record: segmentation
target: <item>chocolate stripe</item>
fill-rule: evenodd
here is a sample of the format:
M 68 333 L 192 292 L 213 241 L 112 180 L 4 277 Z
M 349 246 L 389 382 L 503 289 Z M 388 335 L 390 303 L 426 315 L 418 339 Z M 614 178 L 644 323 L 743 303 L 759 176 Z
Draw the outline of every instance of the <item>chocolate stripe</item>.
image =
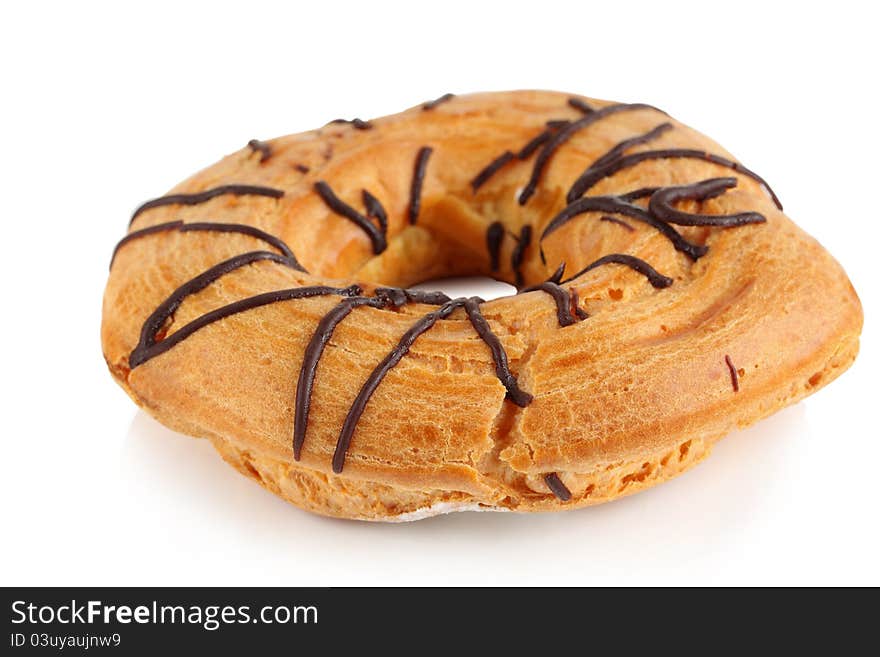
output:
M 521 150 L 517 154 L 517 158 L 521 160 L 527 159 L 541 146 L 550 139 L 554 133 L 552 129 L 548 128 L 537 135 L 524 145 Z
M 437 98 L 427 102 L 422 105 L 422 110 L 425 111 L 431 110 L 435 108 L 439 105 L 448 101 L 455 97 L 455 94 L 451 93 L 447 93 Z
M 363 188 L 362 193 L 362 198 L 368 217 L 373 217 L 378 220 L 380 229 L 383 233 L 387 233 L 388 222 L 386 212 L 380 201 L 367 190 Z
M 134 368 L 167 351 L 197 331 L 217 321 L 248 310 L 278 302 L 327 295 L 335 295 L 350 296 L 359 294 L 360 288 L 354 285 L 346 288 L 336 288 L 324 286 L 301 287 L 269 292 L 257 295 L 240 300 L 209 312 L 190 322 L 159 342 L 148 342 L 137 346 L 130 356 L 129 365 Z M 155 341 L 155 334 L 148 338 Z
M 667 122 L 660 124 L 651 130 L 643 134 L 621 141 L 590 165 L 591 169 L 601 168 L 619 157 L 628 149 L 655 140 L 667 131 L 673 128 L 672 124 Z
M 506 351 L 480 311 L 478 301 L 474 298 L 470 298 L 464 301 L 464 308 L 472 325 L 477 333 L 490 349 L 495 366 L 495 374 L 507 390 L 506 397 L 516 405 L 522 407 L 529 405 L 533 399 L 532 395 L 520 389 L 516 377 L 510 372 Z
M 267 251 L 255 251 L 235 256 L 212 267 L 180 286 L 159 305 L 143 324 L 135 352 L 143 352 L 156 343 L 156 336 L 168 320 L 186 298 L 204 289 L 222 276 L 235 270 L 258 261 L 270 261 L 287 266 L 294 267 L 288 258 Z
M 540 284 L 522 289 L 516 294 L 522 294 L 534 291 L 543 291 L 552 297 L 556 305 L 558 322 L 561 327 L 572 325 L 588 317 L 586 313 L 578 307 L 577 294 L 574 290 L 569 291 L 559 285 L 565 269 L 566 263 L 562 263 L 548 280 Z
M 422 188 L 428 160 L 434 150 L 430 147 L 426 146 L 420 149 L 417 155 L 411 186 L 408 214 L 410 224 L 416 224 L 420 212 Z
M 459 298 L 448 302 L 436 310 L 428 313 L 415 322 L 404 334 L 397 344 L 370 374 L 358 393 L 347 414 L 336 446 L 332 462 L 333 473 L 342 473 L 347 452 L 357 425 L 371 397 L 385 376 L 407 353 L 418 337 L 427 331 L 440 319 L 447 317 L 457 308 L 465 304 L 465 299 Z
M 247 145 L 252 151 L 260 153 L 260 163 L 262 164 L 272 156 L 272 149 L 268 143 L 257 139 L 251 139 Z
M 135 210 L 130 221 L 129 226 L 144 211 L 154 208 L 169 205 L 194 205 L 202 203 L 222 195 L 229 194 L 238 196 L 249 195 L 263 196 L 276 199 L 281 198 L 284 194 L 283 190 L 260 186 L 237 184 L 228 184 L 209 189 L 202 192 L 189 194 L 182 193 L 169 195 L 150 200 L 144 203 Z
M 521 267 L 525 252 L 532 240 L 532 225 L 524 225 L 521 229 L 517 243 L 511 254 L 511 267 L 515 276 L 515 284 L 518 288 L 523 285 L 524 279 L 521 271 Z
M 725 355 L 725 361 L 729 371 L 731 380 L 732 387 L 734 392 L 738 392 L 740 387 L 739 384 L 739 379 L 738 372 L 731 359 L 729 355 Z
M 471 183 L 472 191 L 475 192 L 498 171 L 509 162 L 516 157 L 511 151 L 506 151 L 491 162 L 472 179 Z
M 490 271 L 498 271 L 500 264 L 500 249 L 504 235 L 504 228 L 502 222 L 496 221 L 488 226 L 486 233 L 486 243 L 490 261 Z
M 377 287 L 374 292 L 376 296 L 384 299 L 388 305 L 395 307 L 400 307 L 409 302 L 440 306 L 452 300 L 444 293 L 437 291 L 428 291 L 391 287 Z
M 162 232 L 179 229 L 183 225 L 183 221 L 178 220 L 155 225 L 129 233 L 116 244 L 112 253 L 110 264 L 111 269 L 120 248 L 132 241 L 150 235 Z
M 574 280 L 591 270 L 607 264 L 619 264 L 627 266 L 645 276 L 654 288 L 665 288 L 671 286 L 675 280 L 658 272 L 645 261 L 637 257 L 626 254 L 609 254 L 600 258 L 584 268 L 563 282 L 566 283 Z
M 529 181 L 523 189 L 518 200 L 520 205 L 524 205 L 535 192 L 545 169 L 558 148 L 580 131 L 604 118 L 623 111 L 632 111 L 648 109 L 660 111 L 650 105 L 640 104 L 620 104 L 607 106 L 588 114 L 567 126 L 554 135 L 543 147 L 536 160 Z
M 314 183 L 314 189 L 327 206 L 334 212 L 350 220 L 363 230 L 371 241 L 374 254 L 381 254 L 387 247 L 386 238 L 380 229 L 364 216 L 352 207 L 337 197 L 327 182 L 322 180 Z
M 544 476 L 544 481 L 552 493 L 563 502 L 568 502 L 571 498 L 571 493 L 556 473 L 549 473 Z
M 523 289 L 518 294 L 535 291 L 542 291 L 551 296 L 555 303 L 557 311 L 557 318 L 560 327 L 570 326 L 577 322 L 577 318 L 572 315 L 572 304 L 571 297 L 568 291 L 551 281 L 545 281 L 543 283 Z
M 737 186 L 737 179 L 732 177 L 706 180 L 689 185 L 665 187 L 655 192 L 650 198 L 649 210 L 657 218 L 672 224 L 691 226 L 703 226 L 732 227 L 765 222 L 766 218 L 758 212 L 745 212 L 728 215 L 714 215 L 687 213 L 674 208 L 673 204 L 682 200 L 695 200 L 702 201 L 722 195 L 726 190 Z
M 335 119 L 329 122 L 328 125 L 333 124 L 349 124 L 356 129 L 363 130 L 368 130 L 373 128 L 373 126 L 369 121 L 365 121 L 359 118 L 350 119 L 346 119 L 338 118 L 340 119 Z
M 743 165 L 720 156 L 694 149 L 664 149 L 638 152 L 618 158 L 604 166 L 596 169 L 588 168 L 574 183 L 566 196 L 569 203 L 580 198 L 600 181 L 622 170 L 648 160 L 665 159 L 697 159 L 726 167 L 753 179 L 761 185 L 769 195 L 777 207 L 782 210 L 782 205 L 770 186 L 763 178 Z
M 628 231 L 631 232 L 635 231 L 635 228 L 626 222 L 612 216 L 607 215 L 603 215 L 599 220 L 602 221 L 613 223 L 618 225 L 624 228 Z
M 566 120 L 552 120 L 546 122 L 547 129 L 537 135 L 524 145 L 520 151 L 515 155 L 518 159 L 523 160 L 528 159 L 537 149 L 545 144 L 557 131 L 570 125 L 572 121 Z
M 319 322 L 304 352 L 296 389 L 293 441 L 294 460 L 300 460 L 302 448 L 305 438 L 311 403 L 311 398 L 319 361 L 326 346 L 340 322 L 348 316 L 354 308 L 362 306 L 381 307 L 386 303 L 382 298 L 352 297 L 343 300 L 327 313 Z
M 540 239 L 543 240 L 549 235 L 576 216 L 590 212 L 599 212 L 623 214 L 655 228 L 671 241 L 675 249 L 684 253 L 694 260 L 700 259 L 708 250 L 706 246 L 694 244 L 688 241 L 670 225 L 657 219 L 644 209 L 626 202 L 618 198 L 604 196 L 582 198 L 569 205 L 553 218 L 544 230 Z
M 577 109 L 585 114 L 590 114 L 596 111 L 594 108 L 580 98 L 573 97 L 568 99 L 568 105 L 573 108 Z
M 198 232 L 205 231 L 210 232 L 233 233 L 244 234 L 261 240 L 271 245 L 290 258 L 294 258 L 294 255 L 290 248 L 279 238 L 271 234 L 250 225 L 227 223 L 205 222 L 195 222 L 191 223 L 183 223 L 179 229 L 182 232 Z
M 111 267 L 120 248 L 133 240 L 157 233 L 176 229 L 182 232 L 204 232 L 237 233 L 247 235 L 265 242 L 278 250 L 290 260 L 295 268 L 301 271 L 306 271 L 298 262 L 290 248 L 279 238 L 271 234 L 249 225 L 226 223 L 202 222 L 185 223 L 181 221 L 175 221 L 156 225 L 129 233 L 115 246 L 111 260 Z
M 564 262 L 559 265 L 555 271 L 548 279 L 548 281 L 558 284 L 562 279 L 566 266 L 568 265 Z
M 402 306 L 410 302 L 423 303 L 433 305 L 442 305 L 452 300 L 442 292 L 429 292 L 389 287 L 375 288 L 375 297 L 353 297 L 342 301 L 324 316 L 319 323 L 304 353 L 296 390 L 293 447 L 295 460 L 299 460 L 306 433 L 313 389 L 317 368 L 325 347 L 339 323 L 356 307 L 367 306 L 378 308 Z
M 579 306 L 579 296 L 577 290 L 573 287 L 569 289 L 571 314 L 579 320 L 584 320 L 589 318 L 589 314 Z
M 629 202 L 647 197 L 649 197 L 660 188 L 658 187 L 643 187 L 618 195 L 618 198 Z

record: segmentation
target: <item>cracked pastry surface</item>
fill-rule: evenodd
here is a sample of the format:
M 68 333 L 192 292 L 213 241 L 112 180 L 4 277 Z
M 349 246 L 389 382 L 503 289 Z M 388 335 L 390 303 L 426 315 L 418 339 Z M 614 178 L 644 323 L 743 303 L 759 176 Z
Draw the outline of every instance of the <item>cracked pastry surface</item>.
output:
M 383 119 L 332 122 L 319 130 L 250 144 L 138 209 L 112 263 L 104 300 L 102 345 L 111 373 L 139 406 L 173 429 L 210 440 L 226 461 L 270 490 L 305 509 L 333 516 L 375 520 L 414 519 L 458 509 L 561 510 L 607 501 L 666 480 L 706 458 L 715 440 L 795 402 L 840 375 L 856 356 L 862 317 L 859 301 L 843 270 L 826 251 L 785 216 L 765 182 L 717 144 L 651 106 L 617 104 L 552 92 L 522 91 L 447 97 Z M 520 294 L 491 301 L 455 300 L 399 289 L 433 277 L 476 274 L 516 283 Z

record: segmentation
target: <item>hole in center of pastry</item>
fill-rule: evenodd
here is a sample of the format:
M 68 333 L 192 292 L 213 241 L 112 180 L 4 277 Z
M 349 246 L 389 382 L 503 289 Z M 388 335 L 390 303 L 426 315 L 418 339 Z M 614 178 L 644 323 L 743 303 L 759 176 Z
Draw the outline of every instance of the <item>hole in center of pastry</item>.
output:
M 487 301 L 497 298 L 516 294 L 516 288 L 511 284 L 488 277 L 482 276 L 463 276 L 459 277 L 448 277 L 429 280 L 412 286 L 415 289 L 430 291 L 441 291 L 451 298 L 477 296 Z

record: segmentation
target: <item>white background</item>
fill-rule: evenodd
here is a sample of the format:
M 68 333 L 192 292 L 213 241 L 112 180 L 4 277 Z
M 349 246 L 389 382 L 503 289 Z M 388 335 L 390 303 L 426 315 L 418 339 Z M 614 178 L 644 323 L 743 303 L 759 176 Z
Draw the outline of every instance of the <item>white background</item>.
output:
M 877 483 L 880 449 L 876 420 L 878 380 L 878 146 L 878 22 L 867 3 L 730 3 L 445 2 L 179 3 L 31 3 L 0 9 L 2 254 L 2 527 L 0 583 L 7 585 L 98 584 L 312 585 L 421 584 L 880 584 Z M 602 507 L 554 515 L 462 514 L 397 527 L 323 519 L 287 505 L 226 466 L 207 443 L 173 434 L 136 409 L 106 372 L 99 345 L 100 304 L 109 256 L 133 208 L 254 137 L 265 138 L 317 127 L 333 117 L 382 116 L 443 93 L 514 88 L 555 88 L 600 98 L 653 103 L 718 140 L 772 183 L 790 214 L 843 262 L 865 305 L 866 323 L 860 359 L 842 378 L 806 401 L 720 443 L 708 461 L 671 483 Z

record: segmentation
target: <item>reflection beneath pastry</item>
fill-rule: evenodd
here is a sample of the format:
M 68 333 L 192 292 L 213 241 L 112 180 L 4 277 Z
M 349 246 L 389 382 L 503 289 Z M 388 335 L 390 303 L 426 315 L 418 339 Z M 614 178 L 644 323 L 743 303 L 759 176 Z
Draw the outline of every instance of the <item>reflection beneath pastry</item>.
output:
M 191 510 L 193 523 L 209 518 L 216 521 L 228 522 L 238 520 L 253 521 L 277 505 L 281 512 L 289 506 L 227 466 L 208 441 L 185 436 L 166 428 L 142 411 L 138 411 L 133 419 L 123 451 L 122 463 L 123 477 L 132 488 L 131 493 L 149 496 L 153 502 L 150 506 L 165 510 L 173 508 L 177 514 L 182 508 Z
M 587 570 L 598 569 L 613 552 L 616 568 L 646 569 L 661 562 L 673 573 L 704 553 L 736 555 L 738 551 L 754 548 L 737 543 L 743 526 L 773 521 L 767 515 L 785 505 L 778 498 L 787 494 L 776 482 L 792 477 L 785 465 L 794 462 L 799 442 L 810 439 L 803 403 L 781 412 L 751 428 L 730 435 L 715 446 L 713 454 L 700 465 L 665 484 L 610 503 L 570 512 L 524 515 L 513 513 L 455 513 L 406 524 L 366 523 L 322 518 L 291 506 L 226 466 L 208 443 L 171 432 L 141 411 L 134 417 L 123 452 L 122 471 L 131 500 L 138 510 L 131 532 L 165 532 L 171 547 L 195 557 L 207 540 L 231 541 L 236 550 L 269 551 L 284 563 L 313 558 L 352 558 L 350 546 L 354 540 L 370 558 L 376 575 L 388 582 L 406 583 L 408 568 L 417 569 L 419 549 L 429 544 L 447 545 L 454 550 L 475 550 L 476 565 L 494 550 L 538 551 L 546 556 L 554 550 L 578 550 Z M 397 558 L 375 558 L 386 551 Z M 602 571 L 603 577 L 615 574 Z
M 633 582 L 642 573 L 653 582 L 687 580 L 691 572 L 724 572 L 723 564 L 763 548 L 753 538 L 774 521 L 773 514 L 791 507 L 788 487 L 780 484 L 800 475 L 789 471 L 803 442 L 810 440 L 804 405 L 798 405 L 721 441 L 707 460 L 679 477 L 647 491 L 606 504 L 570 512 L 526 515 L 513 513 L 456 513 L 403 524 L 371 523 L 323 518 L 291 506 L 224 464 L 208 441 L 189 438 L 170 431 L 140 411 L 134 418 L 122 453 L 122 479 L 129 489 L 118 491 L 132 512 L 114 521 L 124 546 L 143 544 L 163 552 L 156 559 L 177 559 L 188 564 L 188 585 L 241 584 L 326 586 L 347 584 L 400 585 L 439 581 L 425 570 L 449 571 L 449 583 L 500 584 L 569 583 L 572 558 L 551 559 L 553 554 L 577 555 L 579 583 L 612 584 L 624 577 Z M 514 573 L 510 563 L 523 564 Z

